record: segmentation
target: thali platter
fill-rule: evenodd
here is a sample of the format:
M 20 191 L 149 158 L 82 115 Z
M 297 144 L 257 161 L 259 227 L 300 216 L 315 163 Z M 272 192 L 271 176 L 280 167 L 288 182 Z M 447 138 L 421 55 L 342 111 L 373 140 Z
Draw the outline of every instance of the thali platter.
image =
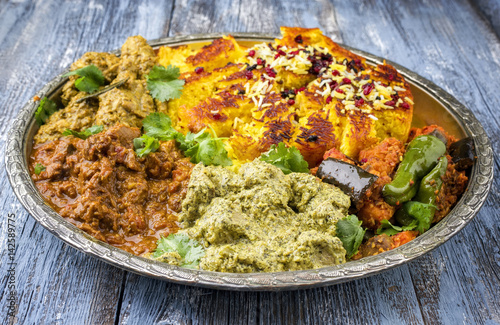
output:
M 483 128 L 471 111 L 442 89 L 430 81 L 392 62 L 386 61 L 399 71 L 410 85 L 415 104 L 413 126 L 419 127 L 432 124 L 440 125 L 457 138 L 473 137 L 476 158 L 470 174 L 467 189 L 457 204 L 447 216 L 428 231 L 410 242 L 393 250 L 347 263 L 319 269 L 289 272 L 240 274 L 212 272 L 178 267 L 133 255 L 94 238 L 76 227 L 64 219 L 45 203 L 31 179 L 28 168 L 28 160 L 32 147 L 33 137 L 38 129 L 34 116 L 38 103 L 32 99 L 22 108 L 14 121 L 7 139 L 5 161 L 6 168 L 11 185 L 18 199 L 29 213 L 44 227 L 63 241 L 79 250 L 115 266 L 138 274 L 182 284 L 228 290 L 253 291 L 292 290 L 330 285 L 370 276 L 406 263 L 429 252 L 445 242 L 458 232 L 473 219 L 486 200 L 493 178 L 493 154 L 490 142 Z M 224 34 L 205 34 L 167 38 L 149 41 L 154 49 L 164 45 L 173 46 L 189 44 L 194 47 L 205 45 Z M 60 95 L 62 86 L 68 80 L 60 74 L 35 94 L 40 98 L 46 97 L 56 100 Z M 250 46 L 258 42 L 273 41 L 275 37 L 268 35 L 248 33 L 235 33 L 231 35 L 243 46 Z M 356 49 L 342 45 L 347 49 L 365 58 L 368 64 L 381 64 L 384 59 Z M 119 54 L 119 50 L 111 53 Z

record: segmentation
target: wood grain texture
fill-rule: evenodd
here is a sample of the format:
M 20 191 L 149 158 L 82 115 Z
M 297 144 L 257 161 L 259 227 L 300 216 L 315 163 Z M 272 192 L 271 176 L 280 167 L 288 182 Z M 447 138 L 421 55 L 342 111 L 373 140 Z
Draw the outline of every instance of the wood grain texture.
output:
M 114 324 L 125 272 L 85 255 L 62 243 L 40 226 L 21 208 L 9 186 L 3 166 L 3 151 L 10 120 L 15 116 L 18 109 L 43 85 L 88 50 L 103 51 L 119 48 L 128 36 L 138 34 L 151 38 L 159 37 L 164 26 L 168 24 L 172 2 L 150 1 L 136 5 L 134 1 L 129 2 L 121 1 L 78 1 L 74 2 L 42 1 L 35 2 L 25 1 L 8 2 L 2 1 L 0 9 L 0 104 L 1 110 L 0 121 L 2 172 L 0 178 L 0 205 L 3 217 L 0 225 L 1 269 L 6 271 L 7 256 L 6 251 L 7 213 L 15 213 L 17 228 L 17 249 L 16 260 L 18 264 L 16 270 L 19 305 L 16 322 L 38 324 L 84 324 Z M 6 278 L 2 275 L 0 319 L 8 322 L 6 304 Z
M 459 234 L 436 250 L 406 265 L 369 278 L 329 287 L 292 292 L 264 293 L 232 292 L 189 287 L 156 280 L 125 272 L 87 256 L 64 244 L 36 223 L 17 202 L 3 171 L 0 175 L 0 206 L 2 218 L 0 224 L 0 270 L 7 264 L 6 241 L 7 213 L 15 213 L 17 226 L 17 282 L 19 302 L 16 324 L 208 324 L 231 323 L 266 324 L 271 323 L 338 324 L 500 324 L 500 228 L 498 220 L 500 210 L 499 151 L 500 125 L 498 79 L 500 72 L 500 42 L 494 16 L 487 16 L 488 8 L 494 8 L 494 1 L 412 1 L 396 3 L 392 1 L 301 1 L 293 2 L 273 0 L 255 1 L 150 0 L 139 3 L 134 1 L 0 1 L 0 154 L 2 158 L 9 122 L 23 104 L 33 96 L 35 91 L 86 51 L 103 51 L 118 48 L 128 36 L 140 34 L 149 39 L 182 34 L 217 32 L 258 32 L 278 34 L 280 25 L 318 27 L 335 40 L 390 59 L 437 83 L 471 109 L 483 125 L 492 141 L 496 160 L 495 177 L 491 194 L 477 217 Z M 6 324 L 6 278 L 2 277 L 0 289 L 0 317 Z

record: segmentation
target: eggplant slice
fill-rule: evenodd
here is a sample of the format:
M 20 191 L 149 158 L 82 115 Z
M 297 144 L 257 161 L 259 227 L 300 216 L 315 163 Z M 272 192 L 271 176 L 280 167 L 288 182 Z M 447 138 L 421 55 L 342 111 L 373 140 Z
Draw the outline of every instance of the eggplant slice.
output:
M 449 153 L 452 158 L 452 162 L 457 165 L 454 167 L 458 170 L 467 170 L 473 165 L 475 157 L 475 148 L 473 140 L 471 137 L 467 137 L 456 142 L 450 145 Z
M 316 176 L 325 182 L 337 186 L 346 194 L 350 196 L 352 205 L 356 205 L 365 195 L 366 192 L 379 177 L 370 173 L 355 165 L 333 158 L 328 158 L 322 162 L 318 168 Z

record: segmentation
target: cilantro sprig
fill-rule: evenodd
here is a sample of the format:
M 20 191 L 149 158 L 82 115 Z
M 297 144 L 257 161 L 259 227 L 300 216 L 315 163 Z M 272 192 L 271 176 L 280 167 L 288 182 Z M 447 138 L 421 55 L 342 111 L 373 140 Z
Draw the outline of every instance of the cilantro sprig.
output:
M 62 135 L 66 136 L 70 136 L 71 135 L 79 138 L 84 140 L 91 136 L 92 135 L 99 133 L 103 131 L 103 126 L 101 125 L 95 125 L 88 128 L 81 132 L 76 131 L 69 129 L 65 129 L 67 130 L 63 131 Z
M 156 249 L 152 255 L 153 258 L 160 258 L 163 254 L 171 252 L 177 252 L 182 258 L 180 266 L 182 267 L 195 268 L 199 265 L 199 261 L 205 255 L 204 249 L 196 240 L 190 239 L 187 235 L 183 234 L 171 234 L 167 237 L 162 237 L 158 240 Z
M 44 97 L 40 102 L 38 107 L 35 113 L 35 119 L 39 126 L 43 125 L 50 116 L 51 115 L 57 111 L 57 105 L 51 100 L 46 97 Z
M 166 141 L 184 137 L 183 136 L 182 133 L 173 128 L 171 120 L 169 116 L 163 113 L 157 112 L 148 115 L 143 121 L 143 127 L 145 134 L 146 134 L 159 140 Z
M 153 67 L 147 76 L 147 87 L 152 97 L 159 100 L 163 102 L 180 97 L 182 93 L 182 91 L 185 81 L 181 79 L 179 79 L 180 75 L 180 69 L 175 66 L 170 65 L 166 68 L 162 66 L 157 66 Z
M 286 147 L 284 143 L 282 142 L 277 145 L 272 145 L 269 151 L 262 154 L 260 159 L 275 166 L 279 168 L 286 174 L 294 172 L 309 173 L 308 164 L 304 159 L 302 155 L 298 149 L 294 147 Z
M 46 167 L 39 163 L 37 163 L 34 168 L 34 173 L 37 175 L 39 175 L 41 172 L 46 170 Z
M 160 145 L 158 139 L 157 139 L 146 134 L 144 134 L 139 138 L 135 138 L 133 141 L 135 151 L 138 157 L 145 157 L 143 156 L 150 154 L 148 153 L 154 152 L 158 149 Z
M 361 227 L 362 222 L 358 220 L 357 216 L 353 215 L 350 215 L 338 221 L 336 225 L 336 233 L 337 237 L 341 240 L 346 251 L 346 255 L 348 259 L 356 254 L 363 240 L 364 235 L 366 230 Z
M 78 69 L 70 72 L 63 75 L 64 78 L 69 76 L 76 75 L 81 76 L 75 82 L 75 86 L 78 90 L 83 91 L 88 93 L 92 93 L 98 90 L 100 86 L 104 84 L 105 79 L 103 74 L 99 68 L 92 64 L 82 68 Z
M 184 139 L 176 139 L 180 141 L 180 147 L 184 152 L 185 155 L 191 157 L 191 162 L 196 163 L 202 162 L 206 165 L 227 166 L 232 166 L 232 160 L 228 157 L 228 153 L 224 147 L 223 139 L 216 136 L 216 135 L 213 136 L 204 129 L 195 134 L 188 132 Z M 215 132 L 212 128 L 212 132 L 215 134 Z
M 403 231 L 413 230 L 415 229 L 417 225 L 417 221 L 415 219 L 410 225 L 406 226 L 398 226 L 394 225 L 388 220 L 382 220 L 381 222 L 381 226 L 376 230 L 376 234 L 378 235 L 383 234 L 390 236 L 394 235 Z
M 434 216 L 435 206 L 431 204 L 428 204 L 415 201 L 410 201 L 405 203 L 404 203 L 400 210 L 396 211 L 396 219 L 398 222 L 400 217 L 401 217 L 407 220 L 403 226 L 399 226 L 393 225 L 390 221 L 386 220 L 381 221 L 381 225 L 376 232 L 378 234 L 386 234 L 391 236 L 403 231 L 416 230 L 422 234 L 430 228 Z
M 207 165 L 231 166 L 233 161 L 228 157 L 228 153 L 224 146 L 223 139 L 212 135 L 204 129 L 196 134 L 188 132 L 186 136 L 173 128 L 170 117 L 164 113 L 156 112 L 147 116 L 143 121 L 143 128 L 145 133 L 142 137 L 134 139 L 134 146 L 139 157 L 141 157 L 155 151 L 159 148 L 159 144 L 158 140 L 166 141 L 171 140 L 176 140 L 179 144 L 179 146 L 186 156 L 191 157 L 191 162 L 196 163 L 202 162 Z

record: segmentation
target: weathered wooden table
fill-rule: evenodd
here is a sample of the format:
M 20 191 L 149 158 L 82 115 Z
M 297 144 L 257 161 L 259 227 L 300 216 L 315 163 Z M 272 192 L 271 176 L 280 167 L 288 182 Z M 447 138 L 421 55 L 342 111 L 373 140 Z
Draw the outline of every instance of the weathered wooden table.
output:
M 0 196 L 1 220 L 0 224 L 1 318 L 5 323 L 34 324 L 82 324 L 263 323 L 393 323 L 500 324 L 500 208 L 499 182 L 500 122 L 500 3 L 492 1 L 408 1 L 404 3 L 389 1 L 288 1 L 222 0 L 207 2 L 203 0 L 93 1 L 22 1 L 0 0 L 0 145 L 3 165 L 3 149 L 10 123 L 21 107 L 48 81 L 87 51 L 106 51 L 119 48 L 128 36 L 139 34 L 148 39 L 184 34 L 215 32 L 258 32 L 278 34 L 280 25 L 319 27 L 336 41 L 388 58 L 432 80 L 470 108 L 481 122 L 491 138 L 496 158 L 495 178 L 491 194 L 478 216 L 459 234 L 435 251 L 407 265 L 369 278 L 324 288 L 292 292 L 264 293 L 229 292 L 189 287 L 151 279 L 126 272 L 90 257 L 64 244 L 35 222 L 18 203 L 9 185 L 2 165 Z M 16 223 L 15 282 L 18 300 L 15 318 L 8 317 L 8 216 Z

